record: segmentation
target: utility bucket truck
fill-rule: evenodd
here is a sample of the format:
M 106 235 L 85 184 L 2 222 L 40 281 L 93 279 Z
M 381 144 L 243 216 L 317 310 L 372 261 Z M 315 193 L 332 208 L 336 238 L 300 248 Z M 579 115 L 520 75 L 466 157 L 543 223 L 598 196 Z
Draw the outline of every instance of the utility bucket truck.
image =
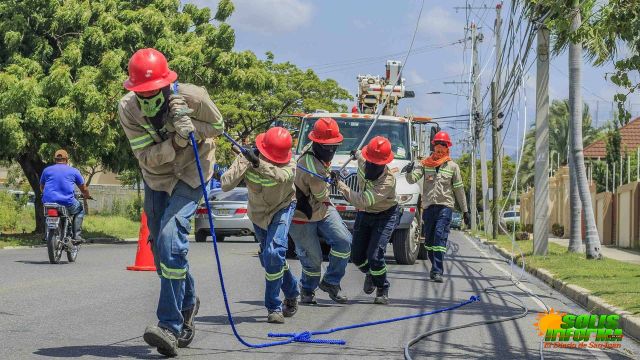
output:
M 359 75 L 357 79 L 359 85 L 357 109 L 353 109 L 352 113 L 331 113 L 319 110 L 313 113 L 300 115 L 301 123 L 294 151 L 297 156 L 301 155 L 305 146 L 310 142 L 308 135 L 316 121 L 322 117 L 330 117 L 336 120 L 344 137 L 344 141 L 338 149 L 332 163 L 332 170 L 339 170 L 349 158 L 349 152 L 358 147 L 375 118 L 376 109 L 386 101 L 386 105 L 364 144 L 377 135 L 383 136 L 390 140 L 395 159 L 388 165 L 395 173 L 397 199 L 402 210 L 401 220 L 391 239 L 395 259 L 398 264 L 412 264 L 418 259 L 427 259 L 426 251 L 422 245 L 424 239 L 421 234 L 422 222 L 420 204 L 422 191 L 421 184 L 408 184 L 405 179 L 405 174 L 399 171 L 408 163 L 428 155 L 430 150 L 430 138 L 435 132 L 436 123 L 430 123 L 431 118 L 422 118 L 411 116 L 405 117 L 397 115 L 398 101 L 405 97 L 409 98 L 414 96 L 413 91 L 405 91 L 404 78 L 399 80 L 401 65 L 400 61 L 387 61 L 385 77 L 369 75 Z M 352 232 L 357 209 L 348 204 L 336 187 L 331 187 L 331 198 L 333 203 Z M 351 161 L 342 173 L 344 181 L 353 189 L 359 189 L 357 174 L 357 161 Z

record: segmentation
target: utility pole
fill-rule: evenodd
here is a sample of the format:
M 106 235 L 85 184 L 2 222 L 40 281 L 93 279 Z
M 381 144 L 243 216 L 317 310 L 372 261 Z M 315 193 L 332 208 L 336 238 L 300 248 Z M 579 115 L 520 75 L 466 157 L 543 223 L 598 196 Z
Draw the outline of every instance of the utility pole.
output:
M 471 158 L 471 166 L 470 193 L 471 228 L 473 232 L 477 230 L 476 217 L 477 208 L 476 201 L 476 160 L 477 138 L 476 120 L 473 112 L 475 100 L 471 99 L 472 103 L 471 107 L 472 111 L 470 115 L 470 126 L 472 143 Z M 474 82 L 478 74 L 477 44 L 477 30 L 475 24 L 471 23 L 472 53 L 472 76 L 471 81 Z
M 496 85 L 496 92 L 499 96 L 502 91 L 501 77 L 502 63 L 501 29 L 502 22 L 501 15 L 502 2 L 496 5 L 496 20 L 494 26 L 494 32 L 496 48 L 495 52 L 496 56 L 496 74 L 495 79 Z M 502 161 L 504 154 L 504 150 L 501 146 L 497 153 L 498 157 L 494 156 L 493 159 L 497 166 L 494 166 L 497 176 L 494 175 L 498 186 L 494 186 L 494 199 L 496 192 L 501 196 L 503 191 L 502 186 Z M 503 143 L 502 137 L 498 132 L 498 144 Z M 494 127 L 498 127 L 498 125 L 494 123 Z M 499 109 L 497 109 L 497 113 L 499 113 Z M 494 222 L 497 228 L 497 223 Z
M 493 169 L 493 227 L 492 238 L 497 240 L 499 224 L 499 215 L 501 200 L 501 195 L 498 190 L 498 163 L 497 159 L 500 155 L 498 132 L 498 124 L 497 91 L 495 82 L 491 82 L 491 97 L 492 119 L 492 137 L 493 163 L 492 161 Z
M 549 220 L 549 186 L 548 171 L 549 149 L 549 96 L 548 92 L 549 76 L 549 38 L 550 34 L 549 30 L 541 24 L 537 34 L 537 43 L 536 104 L 535 164 L 534 185 L 534 255 L 546 255 L 548 246 Z
M 476 60 L 473 65 L 473 95 L 472 118 L 476 127 L 476 139 L 478 139 L 478 143 L 480 155 L 481 171 L 482 204 L 483 212 L 484 233 L 487 237 L 492 231 L 492 223 L 489 211 L 489 196 L 487 158 L 487 148 L 485 138 L 486 131 L 483 125 L 483 107 L 481 95 L 481 82 L 479 70 L 479 65 L 478 44 L 484 39 L 480 32 L 473 39 L 474 43 L 473 50 L 473 56 Z

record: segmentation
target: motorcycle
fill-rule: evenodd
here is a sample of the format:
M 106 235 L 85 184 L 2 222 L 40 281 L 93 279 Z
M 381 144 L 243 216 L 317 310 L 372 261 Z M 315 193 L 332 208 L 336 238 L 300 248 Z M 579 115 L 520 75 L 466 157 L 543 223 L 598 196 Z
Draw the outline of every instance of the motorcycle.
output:
M 44 207 L 46 226 L 46 235 L 45 237 L 47 245 L 49 259 L 51 264 L 59 264 L 63 252 L 66 252 L 68 262 L 75 262 L 81 244 L 75 244 L 73 240 L 73 215 L 69 214 L 65 206 L 53 203 L 45 203 Z

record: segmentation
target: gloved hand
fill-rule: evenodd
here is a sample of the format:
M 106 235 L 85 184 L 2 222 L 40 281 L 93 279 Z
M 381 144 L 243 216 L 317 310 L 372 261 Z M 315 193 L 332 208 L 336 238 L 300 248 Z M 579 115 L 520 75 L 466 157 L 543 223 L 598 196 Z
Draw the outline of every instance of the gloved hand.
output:
M 180 136 L 176 133 L 174 133 L 173 138 L 173 144 L 175 144 L 174 147 L 183 148 L 189 145 L 189 140 Z
M 340 178 L 340 175 L 338 171 L 337 170 L 333 170 L 330 172 L 330 176 L 331 184 L 335 185 Z
M 413 171 L 414 167 L 414 162 L 412 161 L 403 167 L 401 171 L 403 173 L 411 173 Z
M 176 134 L 183 138 L 188 140 L 190 133 L 195 131 L 195 128 L 190 117 L 185 115 L 173 120 L 173 125 L 175 129 Z
M 356 149 L 352 149 L 354 150 L 351 150 L 349 154 L 350 154 L 350 158 L 353 160 L 357 159 L 357 156 L 356 155 L 358 150 Z
M 179 94 L 172 94 L 169 98 L 169 118 L 174 120 L 186 115 L 188 115 L 194 111 L 190 109 L 183 96 Z
M 470 211 L 469 213 L 468 211 L 463 213 L 463 218 L 464 222 L 467 227 L 470 227 L 470 219 L 471 221 Z
M 254 168 L 258 167 L 260 163 L 260 160 L 257 154 L 251 149 L 244 148 L 242 151 L 243 156 L 251 163 Z

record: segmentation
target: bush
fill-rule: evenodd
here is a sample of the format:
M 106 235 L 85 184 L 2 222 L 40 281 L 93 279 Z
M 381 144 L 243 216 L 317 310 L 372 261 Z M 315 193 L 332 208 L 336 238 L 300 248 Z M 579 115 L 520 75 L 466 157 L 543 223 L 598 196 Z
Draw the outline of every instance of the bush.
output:
M 19 206 L 12 195 L 4 191 L 0 191 L 0 231 L 5 232 L 14 231 L 17 224 L 18 219 L 17 214 Z
M 528 224 L 524 225 L 524 231 L 528 233 L 533 233 L 533 224 Z
M 133 221 L 138 222 L 141 220 L 142 203 L 142 199 L 135 197 L 134 199 L 126 204 L 126 217 Z
M 564 226 L 556 223 L 555 222 L 552 226 L 552 234 L 557 237 L 563 237 L 564 235 Z
M 529 240 L 529 233 L 527 232 L 517 232 L 515 235 L 515 239 L 518 240 Z
M 505 229 L 506 229 L 508 233 L 510 233 L 514 232 L 514 225 L 515 227 L 515 232 L 517 232 L 521 231 L 521 223 L 518 221 L 507 221 L 506 224 Z

